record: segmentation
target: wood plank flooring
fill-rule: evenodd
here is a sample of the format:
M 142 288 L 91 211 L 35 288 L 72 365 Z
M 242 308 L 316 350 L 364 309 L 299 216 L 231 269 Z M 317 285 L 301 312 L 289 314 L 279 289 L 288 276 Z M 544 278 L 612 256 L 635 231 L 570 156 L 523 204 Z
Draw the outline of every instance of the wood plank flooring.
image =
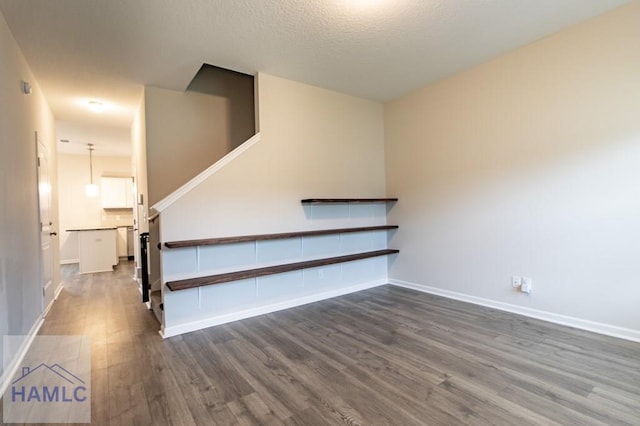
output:
M 163 340 L 158 336 L 158 322 L 142 303 L 134 282 L 131 264 L 122 265 L 113 273 L 85 275 L 65 274 L 65 288 L 44 324 L 40 334 L 58 335 L 86 334 L 92 337 L 92 409 L 93 425 L 212 425 L 216 424 L 369 425 L 640 425 L 640 344 L 621 340 L 395 287 L 387 286 Z

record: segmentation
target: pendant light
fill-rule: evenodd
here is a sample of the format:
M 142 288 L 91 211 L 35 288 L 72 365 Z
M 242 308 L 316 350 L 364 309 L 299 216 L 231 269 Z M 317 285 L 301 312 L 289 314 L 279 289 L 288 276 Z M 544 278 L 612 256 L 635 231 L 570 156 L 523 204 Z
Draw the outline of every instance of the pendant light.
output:
M 93 150 L 94 152 L 93 144 L 89 143 L 88 146 L 89 153 L 90 173 L 90 183 L 85 186 L 85 192 L 88 197 L 96 197 L 98 194 L 98 186 L 93 183 L 93 173 L 92 154 Z

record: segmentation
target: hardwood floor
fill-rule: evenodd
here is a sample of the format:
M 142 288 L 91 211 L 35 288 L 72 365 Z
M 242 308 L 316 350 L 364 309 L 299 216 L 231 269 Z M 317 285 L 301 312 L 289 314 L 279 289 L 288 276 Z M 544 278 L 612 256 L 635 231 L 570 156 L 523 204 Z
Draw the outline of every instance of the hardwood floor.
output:
M 92 339 L 92 424 L 143 425 L 280 424 L 303 425 L 344 424 L 357 425 L 489 425 L 640 425 L 640 344 L 594 334 L 494 310 L 390 286 L 386 286 L 164 340 L 157 334 L 158 324 L 152 313 L 144 308 L 133 280 L 130 263 L 111 273 L 84 275 L 66 274 L 64 289 L 41 330 L 41 334 L 90 335 Z

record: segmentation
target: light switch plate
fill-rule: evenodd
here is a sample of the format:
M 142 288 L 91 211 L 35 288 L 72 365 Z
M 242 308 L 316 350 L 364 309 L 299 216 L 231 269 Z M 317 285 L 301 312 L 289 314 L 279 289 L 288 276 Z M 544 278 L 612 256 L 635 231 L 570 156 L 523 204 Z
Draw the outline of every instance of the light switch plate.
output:
M 511 280 L 512 286 L 512 287 L 516 288 L 521 286 L 522 282 L 522 278 L 521 276 L 517 276 L 513 275 Z

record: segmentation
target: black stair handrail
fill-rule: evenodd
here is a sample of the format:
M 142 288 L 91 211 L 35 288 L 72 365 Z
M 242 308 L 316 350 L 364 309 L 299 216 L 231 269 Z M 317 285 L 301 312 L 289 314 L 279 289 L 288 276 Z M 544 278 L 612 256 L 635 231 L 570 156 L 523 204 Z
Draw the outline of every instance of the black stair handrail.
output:
M 144 303 L 149 302 L 149 291 L 150 287 L 149 284 L 148 261 L 148 251 L 149 233 L 145 232 L 140 234 L 140 244 L 141 266 L 142 292 L 142 302 Z

